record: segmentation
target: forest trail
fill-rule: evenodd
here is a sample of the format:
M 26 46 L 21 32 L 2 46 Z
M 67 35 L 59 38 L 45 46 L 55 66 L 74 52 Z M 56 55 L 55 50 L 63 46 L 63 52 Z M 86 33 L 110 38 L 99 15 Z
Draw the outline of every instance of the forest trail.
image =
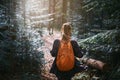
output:
M 51 67 L 54 59 L 55 58 L 51 56 L 50 51 L 52 49 L 53 43 L 55 39 L 60 39 L 60 32 L 55 30 L 54 31 L 52 35 L 49 35 L 49 32 L 43 33 L 43 37 L 42 38 L 44 42 L 44 44 L 41 49 L 42 49 L 43 53 L 44 53 L 45 63 L 43 66 L 43 74 L 42 75 L 46 78 L 48 79 L 46 80 L 57 80 L 57 77 L 56 79 L 55 75 L 49 73 Z

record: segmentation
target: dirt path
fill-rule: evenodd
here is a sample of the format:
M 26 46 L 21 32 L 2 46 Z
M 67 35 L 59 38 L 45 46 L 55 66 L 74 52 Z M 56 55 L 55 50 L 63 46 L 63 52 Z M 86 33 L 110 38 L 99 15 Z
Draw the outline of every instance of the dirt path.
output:
M 50 51 L 52 48 L 53 43 L 55 39 L 60 39 L 60 32 L 56 31 L 55 30 L 53 35 L 49 35 L 48 33 L 46 34 L 47 33 L 43 34 L 42 40 L 43 38 L 44 44 L 45 45 L 41 47 L 43 48 L 41 48 L 44 53 L 45 62 L 43 76 L 44 74 L 44 77 L 48 78 L 45 80 L 57 80 L 57 77 L 56 79 L 55 75 L 49 73 L 51 67 L 53 62 L 54 58 L 51 56 Z

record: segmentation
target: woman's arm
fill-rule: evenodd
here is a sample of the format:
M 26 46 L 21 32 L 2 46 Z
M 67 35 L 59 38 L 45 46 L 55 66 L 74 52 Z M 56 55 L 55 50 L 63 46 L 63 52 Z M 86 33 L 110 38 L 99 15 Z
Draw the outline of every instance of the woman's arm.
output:
M 83 55 L 82 51 L 77 42 L 73 40 L 71 41 L 72 43 L 74 54 L 75 56 L 81 58 Z
M 56 39 L 53 44 L 52 50 L 50 52 L 53 57 L 56 57 L 58 52 L 59 45 L 59 41 L 60 40 Z

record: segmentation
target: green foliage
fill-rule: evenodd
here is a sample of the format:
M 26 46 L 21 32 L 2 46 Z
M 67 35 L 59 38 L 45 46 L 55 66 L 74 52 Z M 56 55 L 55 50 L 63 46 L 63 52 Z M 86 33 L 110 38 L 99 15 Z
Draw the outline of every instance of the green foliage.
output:
M 118 40 L 115 39 L 119 36 L 116 35 L 118 35 L 118 31 L 116 30 L 111 30 L 103 33 L 100 33 L 96 35 L 91 37 L 84 40 L 83 41 L 84 43 L 97 44 L 111 44 L 115 42 L 116 42 L 117 45 L 118 41 Z
M 119 62 L 120 53 L 119 55 L 120 47 L 120 37 L 119 35 L 120 31 L 118 30 L 109 30 L 111 31 L 107 31 L 103 33 L 100 33 L 94 36 L 81 40 L 82 39 L 78 40 L 79 45 L 84 49 L 86 50 L 86 54 L 84 54 L 88 57 L 89 57 L 99 60 L 103 61 L 109 64 L 111 64 L 111 66 L 117 65 Z
M 22 39 L 25 40 L 20 42 L 16 40 L 17 36 L 15 32 L 14 32 L 10 30 L 6 29 L 5 31 L 0 32 L 1 33 L 0 36 L 1 36 L 0 39 L 0 75 L 4 75 L 2 76 L 0 76 L 1 79 L 4 80 L 8 79 L 8 78 L 12 80 L 14 76 L 18 76 L 22 78 L 21 74 L 22 76 L 23 74 L 24 78 L 26 77 L 26 78 L 25 80 L 31 80 L 33 79 L 26 79 L 28 78 L 32 77 L 33 76 L 35 78 L 34 76 L 37 76 L 36 80 L 39 79 L 40 73 L 41 59 L 43 56 L 42 57 L 42 52 L 39 52 L 35 50 L 30 50 L 30 45 L 28 41 L 29 40 Z M 13 38 L 13 36 L 16 36 L 16 37 Z M 21 45 L 24 44 L 26 45 Z M 8 76 L 10 77 L 5 77 Z M 27 73 L 27 77 L 26 75 Z M 23 80 L 24 80 L 24 79 L 21 79 Z M 21 48 L 23 49 L 20 49 Z M 10 75 L 12 76 L 9 76 Z
M 91 78 L 88 72 L 87 71 L 83 71 L 83 72 L 75 74 L 75 75 L 73 78 L 72 76 L 72 80 L 91 80 Z
M 41 68 L 42 65 L 41 58 L 43 58 L 43 53 L 42 51 L 38 51 L 37 48 L 41 46 L 43 43 L 40 38 L 34 41 L 30 41 L 28 37 L 29 37 L 27 34 L 26 36 L 26 28 L 23 28 L 21 24 L 23 24 L 21 20 L 19 19 L 18 18 L 20 25 L 16 24 L 18 23 L 12 24 L 11 25 L 9 24 L 0 22 L 0 80 L 31 80 L 35 79 L 36 80 L 40 80 Z M 30 35 L 30 38 L 32 35 L 32 38 L 36 38 L 38 36 L 33 34 L 35 33 L 30 32 L 28 33 L 32 33 Z M 0 15 L 0 16 L 5 14 L 3 12 L 2 13 L 1 11 Z M 6 15 L 2 17 L 5 18 Z M 2 11 L 4 10 L 0 10 Z M 35 45 L 36 44 L 38 45 Z
M 109 71 L 106 73 L 99 74 L 99 77 L 98 78 L 102 80 L 106 80 L 103 78 L 107 78 L 108 76 L 108 79 L 117 80 L 119 80 L 119 76 L 118 78 L 119 74 L 118 76 L 119 71 L 118 71 L 120 63 L 119 62 L 120 58 L 119 60 L 120 54 L 119 55 L 120 47 L 120 35 L 119 37 L 120 30 L 108 30 L 106 31 L 102 32 L 104 33 L 98 33 L 98 34 L 91 37 L 89 37 L 85 39 L 78 39 L 78 42 L 81 48 L 86 50 L 85 56 L 91 58 L 102 61 L 108 64 L 110 64 L 111 69 L 112 67 L 111 71 Z M 82 75 L 81 75 L 82 73 L 77 73 L 80 75 L 76 75 L 75 74 L 74 79 L 78 80 L 79 79 L 84 80 L 82 79 Z M 83 76 L 87 76 L 86 74 Z M 96 78 L 95 80 L 97 80 Z M 89 77 L 89 74 L 88 75 Z

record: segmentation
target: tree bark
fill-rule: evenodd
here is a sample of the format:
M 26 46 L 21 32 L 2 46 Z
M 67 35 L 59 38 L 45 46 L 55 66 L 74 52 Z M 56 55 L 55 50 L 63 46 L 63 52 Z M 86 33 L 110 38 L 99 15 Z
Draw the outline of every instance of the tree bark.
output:
M 62 14 L 63 12 L 62 17 L 62 24 L 66 22 L 67 21 L 66 17 L 67 11 L 67 0 L 63 0 L 62 7 Z

